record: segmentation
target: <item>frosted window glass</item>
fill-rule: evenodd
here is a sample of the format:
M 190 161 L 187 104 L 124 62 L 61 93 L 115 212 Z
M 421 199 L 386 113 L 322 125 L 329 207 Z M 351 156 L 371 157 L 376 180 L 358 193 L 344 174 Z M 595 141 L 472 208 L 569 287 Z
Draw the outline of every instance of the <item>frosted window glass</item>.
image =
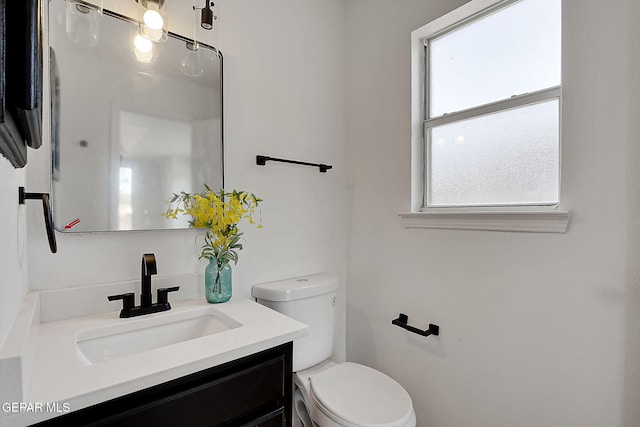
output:
M 559 85 L 561 81 L 561 0 L 523 0 L 431 41 L 430 46 L 430 89 L 429 93 L 430 117 L 435 117 L 519 95 Z
M 428 178 L 429 206 L 453 206 L 523 204 L 556 204 L 559 198 L 559 100 L 553 100 L 436 127 L 430 129 L 430 174 Z

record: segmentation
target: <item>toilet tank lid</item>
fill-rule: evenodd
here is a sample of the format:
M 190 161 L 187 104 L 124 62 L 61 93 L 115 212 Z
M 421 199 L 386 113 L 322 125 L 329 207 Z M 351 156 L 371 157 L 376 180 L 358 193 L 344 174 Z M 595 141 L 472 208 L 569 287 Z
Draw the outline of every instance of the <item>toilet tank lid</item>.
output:
M 252 290 L 252 296 L 256 298 L 268 301 L 287 301 L 308 298 L 328 293 L 335 292 L 338 288 L 338 281 L 337 277 L 326 274 L 315 274 L 306 276 L 277 281 L 253 285 Z

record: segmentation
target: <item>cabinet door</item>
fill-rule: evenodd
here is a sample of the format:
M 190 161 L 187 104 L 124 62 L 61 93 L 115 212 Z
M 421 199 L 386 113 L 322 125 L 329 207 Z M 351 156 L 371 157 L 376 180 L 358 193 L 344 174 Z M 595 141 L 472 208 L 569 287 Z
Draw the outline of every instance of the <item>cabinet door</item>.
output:
M 190 389 L 179 392 L 148 403 L 142 406 L 130 409 L 103 421 L 100 426 L 108 426 L 119 427 L 149 425 L 156 427 L 164 426 L 171 427 L 180 425 L 197 426 L 216 426 L 269 406 L 273 402 L 280 401 L 284 395 L 284 358 L 280 356 L 237 372 Z

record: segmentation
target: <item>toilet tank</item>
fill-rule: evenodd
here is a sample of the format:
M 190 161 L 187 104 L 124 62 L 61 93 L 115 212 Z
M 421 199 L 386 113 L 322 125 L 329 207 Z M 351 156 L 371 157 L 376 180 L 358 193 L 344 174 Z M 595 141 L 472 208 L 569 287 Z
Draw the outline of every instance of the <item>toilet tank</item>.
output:
M 252 289 L 252 296 L 256 298 L 257 302 L 305 324 L 309 327 L 307 336 L 294 340 L 293 357 L 293 371 L 299 371 L 315 365 L 329 358 L 333 350 L 336 297 L 338 286 L 338 281 L 336 277 L 324 274 L 308 276 L 254 285 Z

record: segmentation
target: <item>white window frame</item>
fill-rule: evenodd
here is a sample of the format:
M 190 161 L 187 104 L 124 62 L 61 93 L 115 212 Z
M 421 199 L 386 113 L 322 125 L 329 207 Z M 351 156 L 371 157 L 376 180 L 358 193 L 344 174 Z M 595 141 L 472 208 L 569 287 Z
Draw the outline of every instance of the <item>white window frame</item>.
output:
M 474 20 L 514 3 L 520 0 L 473 0 L 411 33 L 412 72 L 411 76 L 412 162 L 411 211 L 400 213 L 403 225 L 407 228 L 434 228 L 563 233 L 567 230 L 570 214 L 568 210 L 560 209 L 560 204 L 546 206 L 542 205 L 487 206 L 459 207 L 426 207 L 426 179 L 428 156 L 426 132 L 428 127 L 502 110 L 558 98 L 561 110 L 561 86 L 554 87 L 450 114 L 429 119 L 427 112 L 428 104 L 426 84 L 428 66 L 425 50 L 426 40 L 434 38 Z M 563 125 L 560 117 L 560 134 Z

